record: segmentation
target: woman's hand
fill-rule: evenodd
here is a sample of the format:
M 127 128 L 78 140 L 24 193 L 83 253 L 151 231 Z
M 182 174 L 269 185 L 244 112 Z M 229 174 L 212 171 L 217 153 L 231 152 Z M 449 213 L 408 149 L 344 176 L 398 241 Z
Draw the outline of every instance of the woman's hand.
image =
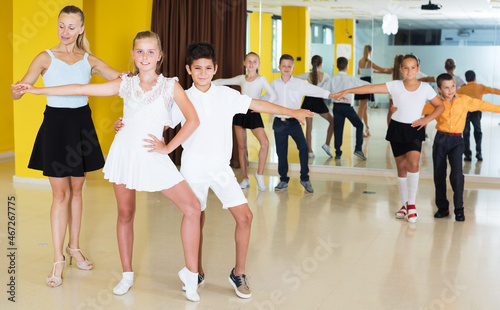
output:
M 122 117 L 118 117 L 120 118 L 114 122 L 114 125 L 115 133 L 119 133 L 117 132 L 120 131 L 122 127 L 124 127 L 125 123 L 124 125 Z
M 161 141 L 151 134 L 147 135 L 153 139 L 144 139 L 144 141 L 150 143 L 149 145 L 144 145 L 144 147 L 149 148 L 148 152 L 156 152 L 162 154 L 168 155 L 170 152 L 164 142 L 163 136 Z
M 17 94 L 22 96 L 23 94 L 27 93 L 31 93 L 35 95 L 37 95 L 41 94 L 40 88 L 34 87 L 33 85 L 24 83 L 19 83 L 18 81 L 18 83 L 11 85 L 12 89 L 12 93 Z

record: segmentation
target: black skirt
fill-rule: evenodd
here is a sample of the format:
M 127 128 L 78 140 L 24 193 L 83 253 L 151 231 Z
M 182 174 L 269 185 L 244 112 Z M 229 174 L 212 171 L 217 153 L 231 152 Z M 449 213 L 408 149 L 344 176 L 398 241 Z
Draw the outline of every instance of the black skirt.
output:
M 326 113 L 330 112 L 329 111 L 329 110 L 325 103 L 325 100 L 321 98 L 305 96 L 301 107 L 302 109 L 306 109 L 319 114 Z
M 264 128 L 264 126 L 261 115 L 257 112 L 253 112 L 252 110 L 248 110 L 246 114 L 236 114 L 233 118 L 233 125 L 240 126 L 247 129 Z
M 32 169 L 43 171 L 43 175 L 51 177 L 66 177 L 70 176 L 79 177 L 83 177 L 85 172 L 101 169 L 104 165 L 104 159 L 91 116 L 91 108 L 87 105 L 76 109 L 66 108 L 55 108 L 47 106 L 44 115 L 44 119 L 37 135 L 29 163 L 28 167 Z
M 421 152 L 421 147 L 422 143 L 425 139 L 425 128 L 418 129 L 418 127 L 411 127 L 411 124 L 403 123 L 395 121 L 391 119 L 388 128 L 386 136 L 386 140 L 391 142 L 391 147 L 393 152 L 394 158 L 405 154 L 410 151 L 416 151 Z
M 357 100 L 370 99 L 368 100 L 374 102 L 374 94 L 355 94 L 354 99 Z M 370 76 L 366 76 L 364 77 L 360 77 L 361 80 L 366 81 L 370 83 L 371 83 L 371 78 Z

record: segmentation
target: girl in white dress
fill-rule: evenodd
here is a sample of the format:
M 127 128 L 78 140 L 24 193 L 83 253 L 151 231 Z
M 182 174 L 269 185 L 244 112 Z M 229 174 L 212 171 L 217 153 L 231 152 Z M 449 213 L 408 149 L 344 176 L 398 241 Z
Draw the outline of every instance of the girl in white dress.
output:
M 160 66 L 162 56 L 160 39 L 156 33 L 145 31 L 137 34 L 133 42 L 134 77 L 125 76 L 107 83 L 83 85 L 76 84 L 47 88 L 37 88 L 27 84 L 18 85 L 25 92 L 42 95 L 60 95 L 112 96 L 118 95 L 124 99 L 124 121 L 127 125 L 116 135 L 109 152 L 103 171 L 106 179 L 113 183 L 118 207 L 117 231 L 119 251 L 123 269 L 123 277 L 113 291 L 117 295 L 124 295 L 133 284 L 132 256 L 134 235 L 133 230 L 133 222 L 136 208 L 135 201 L 135 191 L 159 191 L 174 202 L 183 213 L 181 232 L 186 267 L 178 273 L 186 288 L 186 298 L 192 301 L 198 301 L 197 287 L 198 277 L 198 253 L 200 230 L 199 226 L 201 209 L 199 202 L 168 155 L 184 141 L 200 124 L 195 110 L 182 88 L 175 78 L 166 78 L 157 73 Z M 171 109 L 174 99 L 187 120 L 183 127 L 168 144 L 163 143 L 162 138 L 164 126 L 172 126 Z
M 246 129 L 250 129 L 259 142 L 260 146 L 258 157 L 258 168 L 255 176 L 259 190 L 265 191 L 266 187 L 263 174 L 268 154 L 269 146 L 269 142 L 264 129 L 264 125 L 260 113 L 250 110 L 245 114 L 236 114 L 233 119 L 233 124 L 235 131 L 238 145 L 240 165 L 243 177 L 243 181 L 239 184 L 241 188 L 246 188 L 250 186 L 248 175 L 247 139 L 246 134 Z M 264 76 L 258 75 L 258 69 L 260 65 L 260 59 L 258 54 L 251 52 L 245 56 L 243 64 L 247 71 L 247 75 L 241 75 L 227 79 L 219 79 L 212 82 L 216 85 L 239 85 L 241 88 L 241 93 L 249 96 L 254 99 L 260 99 L 264 88 L 269 96 L 268 101 L 273 102 L 276 98 L 276 94 Z
M 417 74 L 420 68 L 418 59 L 412 53 L 404 56 L 400 67 L 404 80 L 391 81 L 383 84 L 369 85 L 353 88 L 334 94 L 336 98 L 343 99 L 347 93 L 357 94 L 378 93 L 390 93 L 392 97 L 394 106 L 386 138 L 390 143 L 397 166 L 398 180 L 401 197 L 402 207 L 396 214 L 396 218 L 405 218 L 411 223 L 416 223 L 417 217 L 415 203 L 419 177 L 419 162 L 422 142 L 425 138 L 425 132 L 422 128 L 429 122 L 439 116 L 444 110 L 443 103 L 429 84 L 417 80 Z M 428 100 L 435 108 L 434 112 L 421 119 L 423 108 Z

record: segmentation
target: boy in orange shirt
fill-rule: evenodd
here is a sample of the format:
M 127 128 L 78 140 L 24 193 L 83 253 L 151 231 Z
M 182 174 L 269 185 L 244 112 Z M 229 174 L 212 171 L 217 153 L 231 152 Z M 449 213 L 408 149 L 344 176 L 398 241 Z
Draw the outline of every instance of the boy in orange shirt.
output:
M 450 175 L 450 181 L 454 194 L 455 221 L 465 221 L 463 202 L 464 178 L 462 167 L 462 157 L 464 150 L 464 141 L 462 136 L 468 112 L 475 111 L 488 111 L 500 113 L 500 106 L 464 95 L 457 95 L 456 92 L 455 82 L 450 74 L 446 73 L 438 76 L 437 80 L 437 84 L 442 96 L 441 98 L 445 107 L 445 111 L 436 119 L 437 123 L 436 127 L 437 131 L 433 146 L 433 161 L 435 192 L 435 200 L 438 210 L 433 217 L 438 218 L 442 218 L 449 215 L 449 202 L 446 196 L 447 189 L 446 188 L 447 156 L 450 163 L 451 172 Z M 427 103 L 423 110 L 422 114 L 429 114 L 435 109 L 431 104 Z

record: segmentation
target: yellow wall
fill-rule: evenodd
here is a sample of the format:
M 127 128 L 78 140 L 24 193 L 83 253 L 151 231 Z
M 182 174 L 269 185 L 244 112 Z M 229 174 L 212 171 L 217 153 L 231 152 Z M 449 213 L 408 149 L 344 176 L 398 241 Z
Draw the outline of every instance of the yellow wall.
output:
M 309 55 L 310 33 L 310 15 L 306 7 L 299 7 L 283 6 L 281 11 L 282 15 L 282 53 L 292 55 L 295 59 L 295 69 L 293 73 L 295 75 L 309 71 Z M 299 62 L 298 57 L 302 58 Z
M 13 69 L 12 59 L 13 55 L 13 51 L 6 39 L 13 30 L 12 8 L 13 4 L 12 0 L 4 0 L 2 3 L 2 9 L 0 13 L 0 37 L 4 38 L 4 46 L 0 50 L 0 57 L 3 61 L 2 70 L 2 75 L 4 78 L 0 84 L 0 148 L 0 153 L 13 151 L 14 149 L 13 114 L 13 101 L 10 95 L 10 84 L 12 83 Z
M 338 70 L 336 67 L 336 59 L 338 58 L 337 53 L 337 44 L 347 44 L 351 46 L 351 55 L 348 59 L 349 63 L 349 68 L 346 74 L 353 75 L 356 64 L 354 64 L 354 40 L 355 36 L 354 31 L 355 19 L 334 19 L 334 34 L 335 56 L 335 62 L 334 74 L 338 74 Z M 351 35 L 351 38 L 348 36 Z
M 260 59 L 261 63 L 259 69 L 259 74 L 264 75 L 270 84 L 275 78 L 272 71 L 272 14 L 262 13 L 261 26 L 262 24 L 261 39 L 259 43 L 259 12 L 254 12 L 249 14 L 249 20 L 250 46 L 250 50 L 256 53 L 259 53 L 259 44 L 260 46 Z
M 118 70 L 123 71 L 131 70 L 130 53 L 133 38 L 138 31 L 150 29 L 152 8 L 152 0 L 139 1 L 125 0 L 110 0 L 106 1 L 92 0 L 74 0 L 70 3 L 83 9 L 86 19 L 86 30 L 92 52 Z M 12 10 L 7 10 L 8 16 L 12 11 L 13 53 L 13 81 L 18 81 L 24 76 L 30 63 L 38 53 L 59 43 L 57 36 L 57 17 L 60 10 L 68 4 L 67 0 L 40 1 L 36 0 L 13 1 Z M 33 145 L 37 132 L 42 121 L 46 100 L 44 96 L 33 96 L 29 95 L 14 103 L 14 145 L 16 153 L 15 158 L 15 173 L 17 177 L 43 178 L 42 173 L 27 168 Z M 104 153 L 107 153 L 113 138 L 112 122 L 122 114 L 122 101 L 117 97 L 111 98 L 90 98 L 94 121 Z M 93 78 L 92 82 L 102 82 L 102 78 Z M 40 78 L 36 86 L 43 86 Z
M 119 71 L 133 71 L 133 64 L 130 53 L 133 39 L 139 31 L 151 29 L 152 0 L 137 1 L 129 0 L 83 0 L 86 17 L 87 36 L 90 43 L 90 48 L 92 53 Z M 94 121 L 102 149 L 104 154 L 107 154 L 115 134 L 112 123 L 122 114 L 123 108 L 123 101 L 118 97 L 98 98 L 93 96 L 90 101 Z M 98 76 L 94 76 L 91 83 L 102 82 L 106 80 Z

